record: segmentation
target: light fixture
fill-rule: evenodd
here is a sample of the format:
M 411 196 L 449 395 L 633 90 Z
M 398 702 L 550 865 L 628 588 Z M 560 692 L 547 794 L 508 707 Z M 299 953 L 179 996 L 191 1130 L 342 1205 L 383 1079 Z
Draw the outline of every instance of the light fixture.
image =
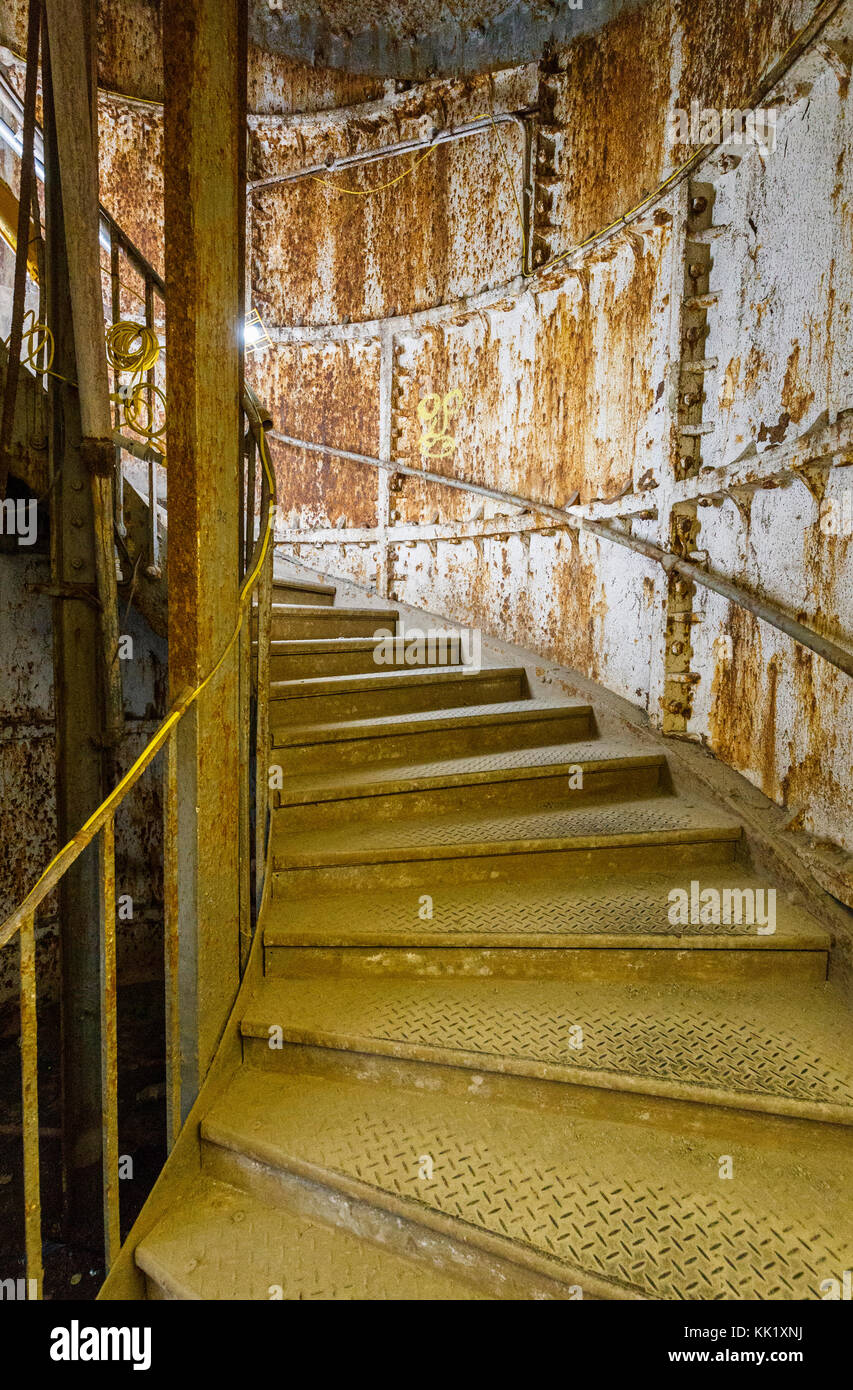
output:
M 243 340 L 246 351 L 253 354 L 263 351 L 272 344 L 270 337 L 262 320 L 256 310 L 251 310 L 245 317 Z

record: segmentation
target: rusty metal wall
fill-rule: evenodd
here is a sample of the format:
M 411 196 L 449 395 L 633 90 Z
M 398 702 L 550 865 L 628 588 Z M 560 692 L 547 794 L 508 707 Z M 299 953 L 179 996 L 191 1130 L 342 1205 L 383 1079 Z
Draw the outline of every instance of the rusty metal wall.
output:
M 0 841 L 0 918 L 5 917 L 24 897 L 57 851 L 55 816 L 55 745 L 51 601 L 33 587 L 50 581 L 47 555 L 0 554 Z M 128 895 L 133 899 L 133 916 L 118 924 L 123 980 L 153 976 L 161 967 L 159 945 L 162 915 L 160 788 L 156 774 L 148 771 L 116 817 L 117 896 Z M 147 741 L 163 711 L 165 700 L 165 644 L 152 635 L 132 611 L 121 627 L 133 640 L 133 659 L 122 662 L 127 729 L 118 754 L 120 772 L 130 766 Z M 44 970 L 44 999 L 55 998 L 58 981 L 57 902 L 52 894 L 39 916 L 38 935 Z M 15 952 L 3 952 L 0 980 L 0 1009 L 17 997 Z
M 164 274 L 163 235 L 163 127 L 162 108 L 154 105 L 142 105 L 101 93 L 99 99 L 99 164 L 101 201 L 122 229 L 159 273 Z
M 265 297 L 274 343 L 263 369 L 274 380 L 278 356 L 330 347 L 369 343 L 380 362 L 365 358 L 345 395 L 312 404 L 302 440 L 470 481 L 529 499 L 528 511 L 402 475 L 357 463 L 307 450 L 281 476 L 281 539 L 306 562 L 496 634 L 583 671 L 647 710 L 653 723 L 706 743 L 792 814 L 806 831 L 853 847 L 851 681 L 774 629 L 698 588 L 692 598 L 693 633 L 674 669 L 666 580 L 656 565 L 620 547 L 546 523 L 534 504 L 565 505 L 671 550 L 677 513 L 699 528 L 679 542 L 716 572 L 777 603 L 818 632 L 853 642 L 853 410 L 849 72 L 853 26 L 849 0 L 763 100 L 777 112 L 776 148 L 728 145 L 664 193 L 629 229 L 618 228 L 553 272 L 522 280 L 517 216 L 466 223 L 460 208 L 501 205 L 494 188 L 505 169 L 460 163 L 434 213 L 447 224 L 440 252 L 423 233 L 427 207 L 400 184 L 353 224 L 303 183 L 290 184 L 285 213 L 260 216 L 253 229 L 253 282 Z M 758 86 L 817 8 L 817 2 L 719 4 L 658 0 L 507 80 L 540 110 L 537 173 L 531 247 L 552 257 L 608 225 L 671 174 L 695 148 L 665 134 L 673 107 L 749 105 Z M 360 146 L 367 106 L 294 120 L 271 112 L 254 127 L 256 179 Z M 469 263 L 490 268 L 477 286 L 441 300 L 445 244 L 463 227 Z M 420 540 L 413 526 L 464 522 L 476 535 Z M 405 92 L 408 113 L 428 108 L 442 83 Z M 362 407 L 373 390 L 375 434 L 364 433 Z M 502 514 L 527 534 L 490 536 Z M 820 525 L 827 502 L 835 502 L 841 532 Z M 307 226 L 320 228 L 322 251 L 300 244 Z M 685 333 L 700 323 L 701 347 L 687 353 Z M 304 544 L 307 526 L 325 527 L 322 544 Z M 510 161 L 519 195 L 524 172 L 515 149 Z M 672 714 L 674 678 L 688 694 Z M 428 423 L 417 412 L 432 397 Z

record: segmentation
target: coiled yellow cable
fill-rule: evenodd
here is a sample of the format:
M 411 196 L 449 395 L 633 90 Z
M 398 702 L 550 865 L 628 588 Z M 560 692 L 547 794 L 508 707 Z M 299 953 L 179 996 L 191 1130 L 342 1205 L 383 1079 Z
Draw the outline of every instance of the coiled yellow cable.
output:
M 166 431 L 165 409 L 166 399 L 162 389 L 153 382 L 144 379 L 146 373 L 152 370 L 159 359 L 161 348 L 155 329 L 132 320 L 120 320 L 106 329 L 106 352 L 109 365 L 119 374 L 130 373 L 132 377 L 130 384 L 121 384 L 109 398 L 122 409 L 124 423 L 150 445 L 159 446 Z M 163 407 L 163 422 L 158 428 L 154 422 L 158 400 Z
M 55 348 L 53 334 L 47 326 L 37 320 L 34 312 L 31 308 L 25 312 L 22 328 L 22 351 L 20 359 L 21 365 L 31 367 L 37 375 L 48 374 L 57 375 L 51 371 Z M 44 366 L 39 366 L 39 358 L 46 348 L 47 358 Z M 11 335 L 3 341 L 7 352 L 9 352 Z
M 130 372 L 139 379 L 147 371 L 153 369 L 160 356 L 160 344 L 156 333 L 152 328 L 131 320 L 119 320 L 106 330 L 106 349 L 108 362 L 117 372 Z

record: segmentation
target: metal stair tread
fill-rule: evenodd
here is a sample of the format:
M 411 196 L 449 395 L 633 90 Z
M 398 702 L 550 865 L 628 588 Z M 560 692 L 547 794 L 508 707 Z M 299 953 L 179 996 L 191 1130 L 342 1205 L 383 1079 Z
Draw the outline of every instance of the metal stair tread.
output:
M 592 714 L 592 707 L 582 702 L 558 702 L 541 699 L 528 699 L 508 702 L 434 709 L 315 724 L 289 724 L 276 730 L 276 746 L 284 746 L 376 736 L 417 732 L 424 728 L 435 730 L 447 728 L 474 727 L 506 720 L 523 723 L 539 718 L 557 718 L 573 713 L 579 717 Z
M 334 596 L 337 592 L 336 586 L 315 581 L 310 581 L 302 579 L 293 579 L 278 575 L 274 575 L 272 583 L 274 593 L 276 589 L 285 588 L 310 593 L 317 593 Z
M 316 618 L 321 623 L 330 619 L 349 618 L 375 617 L 378 621 L 394 623 L 399 619 L 399 610 L 392 608 L 352 607 L 341 605 L 294 605 L 273 601 L 272 606 L 273 617 L 279 612 L 302 619 Z
M 389 853 L 405 852 L 407 857 L 457 857 L 461 853 L 486 853 L 496 848 L 505 853 L 517 848 L 530 853 L 540 846 L 551 848 L 573 845 L 583 848 L 604 844 L 610 846 L 667 842 L 691 842 L 697 838 L 740 839 L 741 827 L 734 818 L 708 805 L 690 803 L 675 796 L 658 795 L 625 800 L 601 800 L 592 805 L 572 806 L 568 790 L 564 806 L 543 811 L 510 810 L 489 815 L 460 813 L 423 815 L 390 821 L 352 818 L 348 823 L 294 832 L 281 817 L 273 817 L 271 848 L 273 869 L 294 865 L 373 862 Z
M 290 1041 L 324 1040 L 357 1051 L 448 1061 L 476 1069 L 501 1070 L 663 1095 L 828 1119 L 853 1125 L 853 1022 L 833 988 L 823 984 L 768 991 L 750 984 L 705 985 L 498 979 L 381 979 L 355 977 L 266 979 L 248 1002 L 240 1025 L 244 1036 L 267 1039 L 270 1025 L 281 1026 Z
M 669 1133 L 636 1117 L 633 1123 L 431 1092 L 303 1075 L 289 1076 L 244 1068 L 202 1123 L 204 1140 L 274 1168 L 284 1169 L 380 1207 L 578 1283 L 587 1296 L 636 1296 L 659 1299 L 821 1298 L 820 1280 L 838 1277 L 849 1257 L 853 1218 L 838 1152 L 822 1152 L 795 1135 L 773 1146 L 727 1141 L 737 1181 L 719 1180 L 720 1137 Z
M 471 1300 L 487 1297 L 461 1280 L 336 1227 L 314 1222 L 218 1181 L 203 1179 L 180 1202 L 169 1210 L 137 1247 L 136 1263 L 168 1296 L 204 1300 L 269 1300 L 279 1288 L 284 1300 L 394 1300 L 398 1299 Z
M 456 667 L 394 668 L 374 672 L 313 677 L 270 682 L 271 714 L 276 700 L 309 695 L 337 694 L 382 688 L 386 686 L 455 681 L 473 682 L 522 674 L 519 667 L 483 667 L 478 670 L 463 666 Z
M 388 792 L 427 787 L 516 780 L 539 775 L 542 769 L 564 770 L 568 777 L 570 767 L 581 766 L 585 772 L 615 768 L 663 767 L 666 761 L 660 752 L 639 750 L 636 744 L 611 740 L 591 740 L 433 760 L 415 761 L 408 759 L 317 774 L 288 775 L 279 795 L 279 804 L 297 804 L 320 800 L 370 795 L 373 791 Z
M 671 872 L 576 878 L 553 876 L 516 883 L 468 882 L 444 884 L 433 902 L 431 921 L 419 919 L 420 889 L 380 891 L 368 894 L 331 894 L 306 898 L 273 897 L 267 907 L 264 941 L 269 947 L 355 945 L 384 947 L 447 944 L 455 946 L 476 945 L 492 948 L 504 945 L 652 945 L 656 947 L 710 946 L 736 938 L 739 948 L 760 949 L 799 948 L 829 950 L 830 936 L 805 909 L 789 901 L 784 894 L 777 896 L 775 934 L 758 936 L 750 923 L 699 923 L 679 928 L 668 921 L 668 895 L 674 883 Z M 704 886 L 748 890 L 768 887 L 764 878 L 717 865 L 703 874 Z
M 362 652 L 374 650 L 377 644 L 373 637 L 333 636 L 335 637 L 303 638 L 276 638 L 270 642 L 270 655 L 315 654 L 346 652 Z

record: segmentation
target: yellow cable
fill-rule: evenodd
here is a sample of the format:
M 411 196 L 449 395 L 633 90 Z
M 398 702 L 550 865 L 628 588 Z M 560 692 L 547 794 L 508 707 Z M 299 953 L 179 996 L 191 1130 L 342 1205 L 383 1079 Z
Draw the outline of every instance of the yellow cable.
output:
M 381 185 L 366 189 L 357 189 L 340 186 L 320 176 L 314 175 L 309 175 L 310 180 L 317 182 L 337 192 L 351 196 L 366 197 L 387 190 L 410 175 L 438 146 L 434 144 L 428 147 L 409 167 L 396 177 Z
M 86 832 L 100 815 L 120 802 L 124 789 L 153 748 L 155 754 L 163 745 L 171 730 L 221 669 L 240 634 L 245 614 L 246 599 L 254 586 L 268 552 L 274 520 L 274 512 L 271 504 L 265 535 L 257 563 L 241 587 L 238 602 L 238 619 L 233 633 L 215 666 L 199 685 L 181 700 L 168 715 L 139 757 L 110 794 L 84 824 L 75 839 Z M 619 218 L 553 259 L 539 270 L 546 270 L 579 250 L 625 221 L 658 197 L 676 179 L 701 157 L 709 147 L 705 146 L 670 175 L 652 192 Z M 310 177 L 336 191 L 354 196 L 368 196 L 392 186 L 411 174 L 414 170 L 437 146 L 433 144 L 403 173 L 387 183 L 374 189 L 360 190 L 341 188 L 317 176 Z M 275 485 L 269 461 L 265 433 L 261 431 L 260 456 L 272 497 L 275 493 Z M 781 62 L 796 45 L 802 36 L 832 0 L 823 0 L 812 19 L 802 28 L 782 55 Z M 31 896 L 60 857 L 75 843 L 72 839 L 51 861 L 27 896 Z M 506 152 L 491 111 L 490 116 L 506 160 Z M 52 360 L 52 335 L 45 325 L 33 325 L 50 335 Z M 513 192 L 519 217 L 521 210 L 513 182 Z M 528 278 L 536 272 L 523 272 Z M 141 326 L 133 324 L 135 331 Z
M 527 269 L 527 249 L 523 215 L 505 147 L 491 108 L 488 114 L 500 145 L 502 157 L 510 180 L 521 229 L 522 247 L 522 277 L 528 279 L 545 272 L 627 221 L 659 198 L 673 182 L 679 179 L 695 164 L 699 163 L 714 146 L 710 144 L 702 147 L 633 207 L 606 226 L 597 230 L 585 239 L 536 268 Z M 430 145 L 412 165 L 387 183 L 368 189 L 341 187 L 319 176 L 309 175 L 310 179 L 343 194 L 364 197 L 384 191 L 405 179 L 438 147 L 441 141 Z M 808 30 L 816 24 L 822 11 L 830 5 L 837 5 L 839 0 L 822 0 L 811 19 L 796 34 L 774 66 L 778 68 Z M 472 118 L 480 121 L 486 117 Z
M 109 364 L 119 372 L 131 372 L 138 378 L 156 365 L 160 355 L 160 344 L 156 332 L 146 325 L 130 320 L 123 319 L 111 324 L 106 331 L 106 351 Z

